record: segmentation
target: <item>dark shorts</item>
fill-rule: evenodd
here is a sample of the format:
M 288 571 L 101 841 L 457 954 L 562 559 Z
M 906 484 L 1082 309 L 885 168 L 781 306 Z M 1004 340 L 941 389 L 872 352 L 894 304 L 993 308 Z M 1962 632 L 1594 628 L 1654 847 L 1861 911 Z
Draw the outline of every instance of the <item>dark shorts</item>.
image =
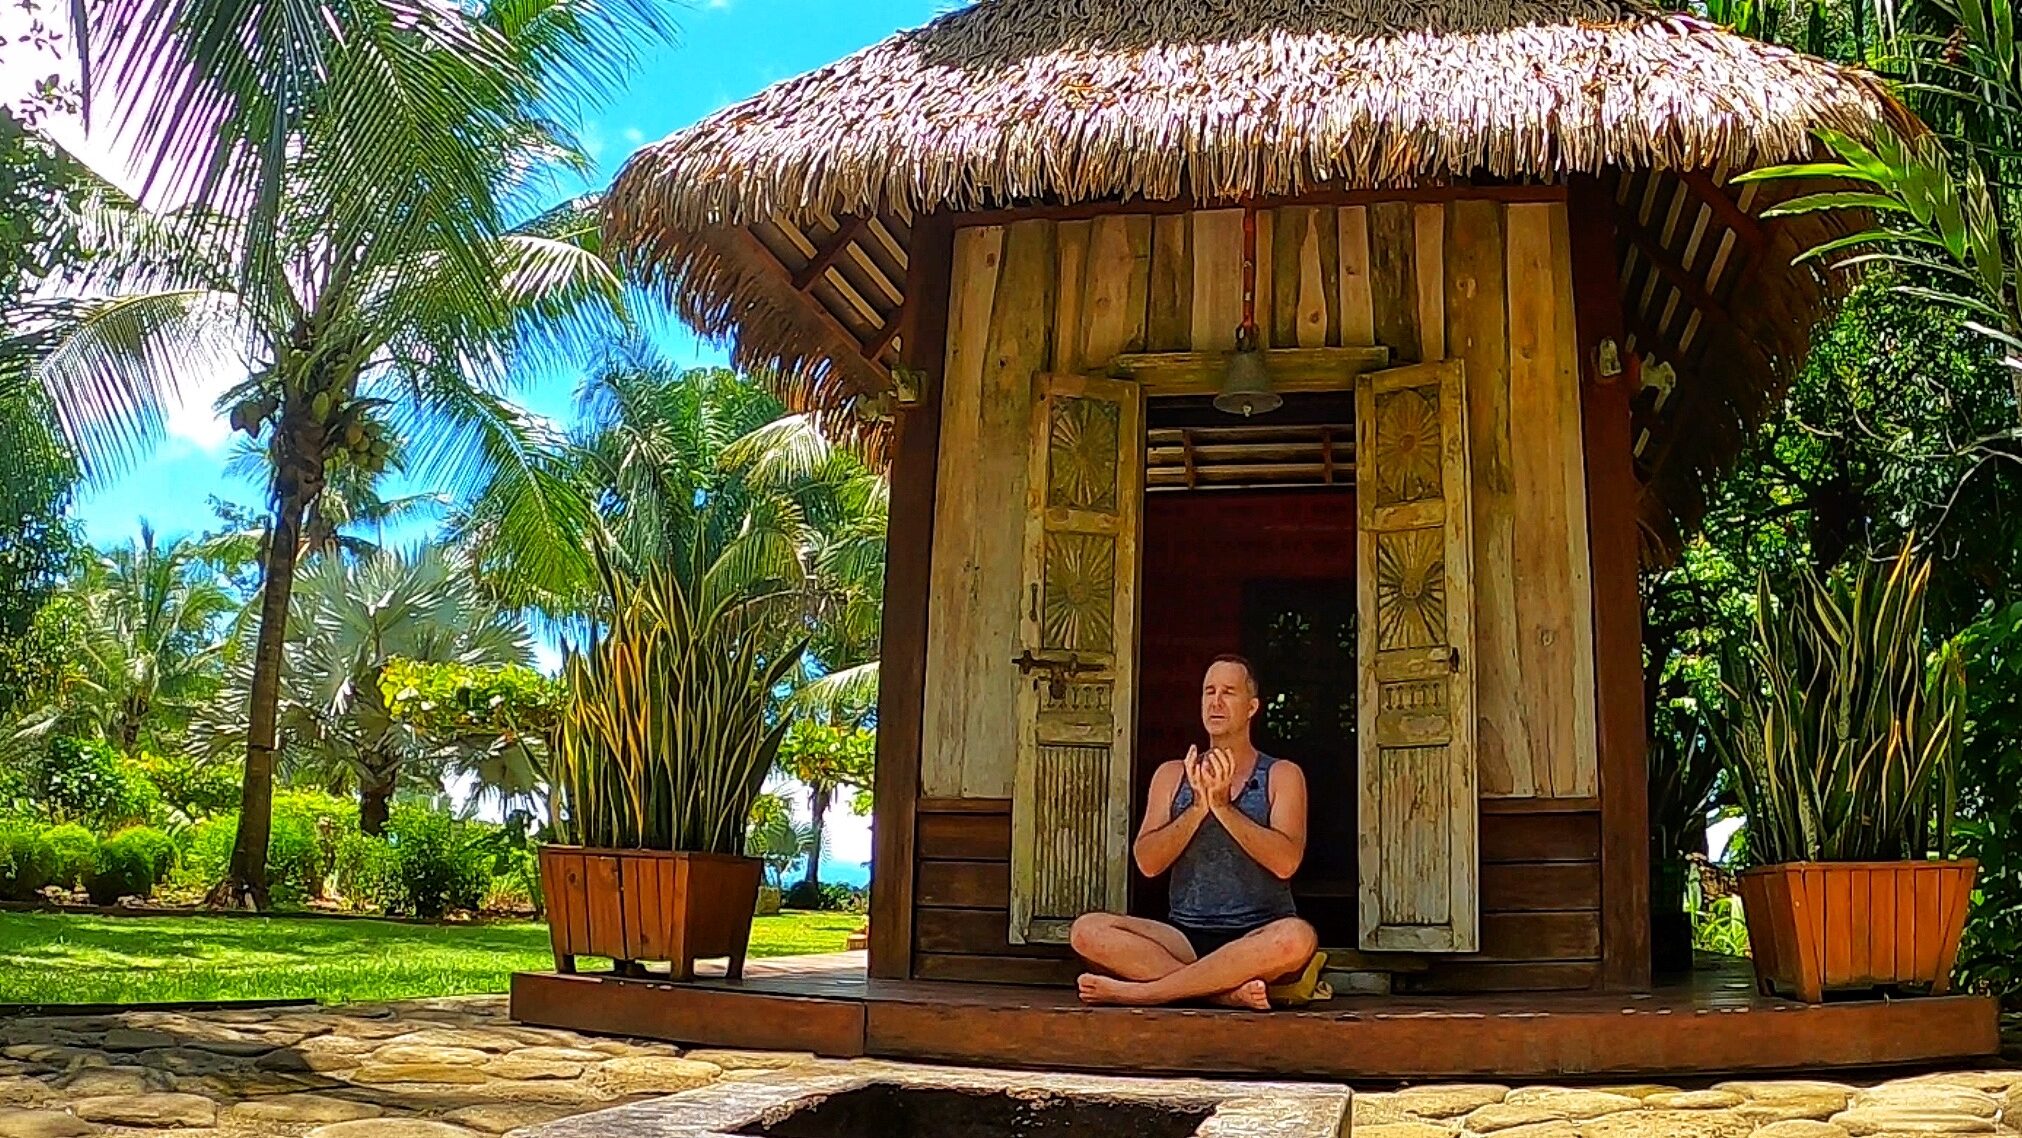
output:
M 1198 958 L 1203 958 L 1264 926 L 1260 925 L 1243 928 L 1203 928 L 1172 922 L 1174 926 L 1185 936 Z

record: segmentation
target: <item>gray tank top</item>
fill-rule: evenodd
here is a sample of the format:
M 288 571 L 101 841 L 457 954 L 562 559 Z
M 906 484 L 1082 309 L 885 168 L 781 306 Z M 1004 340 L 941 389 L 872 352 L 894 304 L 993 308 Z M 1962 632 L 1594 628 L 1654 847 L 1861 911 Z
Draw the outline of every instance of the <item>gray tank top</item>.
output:
M 1248 930 L 1296 913 L 1289 883 L 1275 876 L 1248 854 L 1213 816 L 1208 817 L 1172 866 L 1170 888 L 1170 920 L 1177 925 L 1210 930 Z M 1243 815 L 1262 826 L 1270 823 L 1269 772 L 1276 759 L 1259 752 L 1254 770 L 1234 802 Z M 1192 788 L 1182 779 L 1171 806 L 1175 817 L 1190 807 L 1194 799 Z

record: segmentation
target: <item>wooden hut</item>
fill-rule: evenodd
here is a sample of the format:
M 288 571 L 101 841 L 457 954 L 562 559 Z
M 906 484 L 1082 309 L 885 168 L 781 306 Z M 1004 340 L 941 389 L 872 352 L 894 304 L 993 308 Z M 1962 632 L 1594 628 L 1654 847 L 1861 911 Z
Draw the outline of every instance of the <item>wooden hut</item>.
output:
M 1820 127 L 1859 134 L 1904 113 L 1870 77 L 1625 0 L 1160 0 L 984 0 L 725 109 L 632 157 L 605 203 L 608 244 L 736 359 L 889 458 L 891 502 L 868 977 L 786 977 L 654 992 L 580 977 L 522 977 L 514 1008 L 527 1019 L 699 1039 L 1021 1063 L 1225 1070 L 1234 1013 L 1090 1011 L 1072 1006 L 1066 925 L 1090 909 L 1161 911 L 1157 884 L 1134 878 L 1127 850 L 1151 771 L 1197 735 L 1198 674 L 1218 651 L 1257 659 L 1267 690 L 1262 742 L 1303 764 L 1312 787 L 1309 853 L 1295 890 L 1337 961 L 1392 993 L 1277 1015 L 1278 1046 L 1239 1048 L 1267 1073 L 1383 1074 L 1677 1069 L 1905 1060 L 1991 1049 L 1991 1005 L 1971 999 L 1776 1009 L 1730 977 L 1652 996 L 1639 565 L 1665 558 L 1698 520 L 1702 492 L 1800 362 L 1832 286 L 1796 255 L 1834 234 L 1830 219 L 1765 217 L 1780 187 L 1733 181 L 1740 171 L 1806 156 Z M 1281 407 L 1216 409 L 1241 336 Z M 1624 1033 L 1623 1013 L 1761 1011 L 1754 1020 L 1679 1014 Z M 1481 1029 L 1496 1008 L 1522 1021 Z

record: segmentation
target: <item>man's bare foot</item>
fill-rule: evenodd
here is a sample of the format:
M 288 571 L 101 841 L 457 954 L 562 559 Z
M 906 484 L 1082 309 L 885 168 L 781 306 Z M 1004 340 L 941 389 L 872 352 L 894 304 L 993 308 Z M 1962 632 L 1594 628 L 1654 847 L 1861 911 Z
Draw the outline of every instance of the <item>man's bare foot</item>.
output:
M 1270 1011 L 1266 984 L 1260 979 L 1249 981 L 1228 992 L 1213 998 L 1212 1002 L 1219 1005 L 1258 1011 Z
M 1078 978 L 1077 985 L 1079 996 L 1082 1002 L 1093 1005 L 1141 1005 L 1147 1002 L 1136 992 L 1142 985 L 1094 973 L 1084 973 Z

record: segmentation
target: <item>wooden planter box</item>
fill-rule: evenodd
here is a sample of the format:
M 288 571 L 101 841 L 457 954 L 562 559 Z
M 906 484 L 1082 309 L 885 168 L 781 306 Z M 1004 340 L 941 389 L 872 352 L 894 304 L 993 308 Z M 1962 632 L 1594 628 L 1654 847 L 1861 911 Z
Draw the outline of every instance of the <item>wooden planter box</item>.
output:
M 1760 867 L 1741 873 L 1739 884 L 1758 983 L 1761 991 L 1819 1003 L 1826 991 L 1898 986 L 1926 987 L 1934 995 L 1948 991 L 1978 863 L 1967 859 L 1954 861 L 1793 863 Z
M 610 956 L 621 973 L 640 974 L 645 961 L 667 961 L 675 979 L 692 981 L 697 958 L 729 957 L 728 977 L 741 978 L 763 866 L 759 859 L 717 854 L 542 846 L 539 856 L 557 971 L 573 974 L 577 955 Z

